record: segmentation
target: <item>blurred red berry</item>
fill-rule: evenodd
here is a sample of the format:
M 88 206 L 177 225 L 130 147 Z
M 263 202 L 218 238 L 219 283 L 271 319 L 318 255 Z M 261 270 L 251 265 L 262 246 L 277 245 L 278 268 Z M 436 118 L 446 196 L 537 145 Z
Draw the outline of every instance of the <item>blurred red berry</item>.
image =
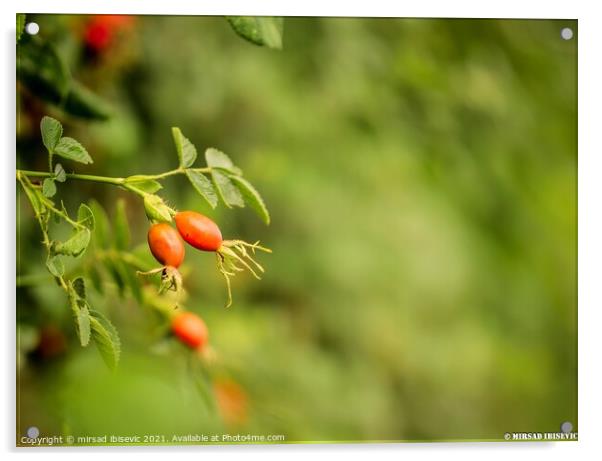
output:
M 196 349 L 201 349 L 208 342 L 208 330 L 204 321 L 197 315 L 191 312 L 184 312 L 175 316 L 171 326 L 173 332 L 178 339 L 191 348 Z
M 112 15 L 100 15 L 92 17 L 86 26 L 84 37 L 85 44 L 88 48 L 97 53 L 105 50 L 112 45 L 116 35 L 122 31 L 129 28 L 133 25 L 134 20 L 134 16 Z
M 40 358 L 47 359 L 53 358 L 62 354 L 67 350 L 67 340 L 61 329 L 54 325 L 46 325 L 40 329 L 39 341 L 36 348 L 35 352 Z
M 219 379 L 214 382 L 214 391 L 219 411 L 225 423 L 230 426 L 240 426 L 246 424 L 248 417 L 248 398 L 246 393 L 240 385 L 231 379 Z
M 117 29 L 123 29 L 131 27 L 134 23 L 135 17 L 128 15 L 104 15 L 99 17 L 106 23 Z
M 111 44 L 112 32 L 110 26 L 101 22 L 94 21 L 87 25 L 85 36 L 85 42 L 88 47 L 94 51 L 99 52 L 107 48 Z

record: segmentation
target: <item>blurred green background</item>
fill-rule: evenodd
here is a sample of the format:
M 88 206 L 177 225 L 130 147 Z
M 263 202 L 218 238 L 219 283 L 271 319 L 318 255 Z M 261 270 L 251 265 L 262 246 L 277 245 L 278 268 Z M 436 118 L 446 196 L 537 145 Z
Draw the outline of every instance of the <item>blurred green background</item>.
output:
M 238 37 L 223 18 L 136 16 L 105 50 L 85 50 L 86 16 L 32 15 L 45 39 L 54 43 L 75 77 L 110 104 L 113 116 L 107 121 L 88 121 L 65 114 L 18 86 L 18 167 L 45 170 L 47 161 L 38 131 L 41 116 L 49 113 L 63 122 L 66 134 L 82 141 L 95 160 L 91 166 L 69 165 L 78 172 L 112 176 L 163 172 L 178 165 L 169 127 L 179 126 L 200 152 L 212 145 L 229 154 L 263 195 L 273 218 L 269 228 L 249 209 L 209 209 L 183 178 L 169 178 L 162 193 L 178 209 L 197 209 L 218 221 L 226 238 L 260 239 L 274 254 L 258 256 L 267 270 L 262 282 L 243 274 L 234 279 L 234 307 L 223 309 L 225 290 L 212 256 L 188 249 L 184 271 L 189 297 L 185 305 L 205 318 L 216 357 L 216 377 L 230 384 L 218 411 L 206 405 L 190 375 L 188 351 L 164 338 L 164 328 L 151 310 L 111 293 L 93 293 L 96 308 L 108 314 L 122 335 L 122 360 L 115 374 L 106 369 L 94 347 L 80 348 L 64 294 L 46 274 L 40 234 L 27 201 L 20 196 L 18 223 L 17 312 L 19 337 L 18 436 L 35 424 L 43 434 L 100 435 L 218 433 L 284 434 L 289 441 L 500 439 L 506 431 L 557 431 L 565 420 L 577 427 L 576 171 L 577 163 L 577 41 L 560 39 L 563 26 L 577 31 L 577 21 L 286 18 L 282 52 L 256 46 Z M 126 198 L 133 239 L 144 253 L 148 225 L 140 199 L 108 186 L 68 180 L 58 191 L 70 211 L 93 196 L 112 214 L 117 198 Z M 224 418 L 224 399 L 235 409 Z

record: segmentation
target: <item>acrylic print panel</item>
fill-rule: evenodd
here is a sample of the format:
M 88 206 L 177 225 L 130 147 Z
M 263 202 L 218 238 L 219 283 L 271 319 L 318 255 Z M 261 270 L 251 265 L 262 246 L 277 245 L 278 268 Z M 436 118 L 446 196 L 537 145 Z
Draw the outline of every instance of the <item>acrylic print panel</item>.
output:
M 569 20 L 501 20 L 43 15 L 17 16 L 17 430 L 17 445 L 84 445 L 563 440 L 577 439 L 576 164 L 577 22 Z

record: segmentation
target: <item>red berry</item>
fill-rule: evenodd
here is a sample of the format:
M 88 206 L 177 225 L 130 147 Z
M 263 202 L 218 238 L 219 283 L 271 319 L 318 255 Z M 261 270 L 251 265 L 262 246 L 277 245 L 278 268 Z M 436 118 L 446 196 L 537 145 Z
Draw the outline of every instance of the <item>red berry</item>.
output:
M 226 379 L 222 378 L 214 381 L 214 391 L 219 411 L 226 424 L 233 426 L 243 425 L 247 422 L 248 416 L 248 398 L 246 393 L 240 385 L 231 379 Z
M 94 51 L 99 52 L 107 48 L 111 43 L 113 35 L 113 31 L 111 26 L 103 21 L 93 20 L 88 25 L 85 32 L 85 42 L 88 47 Z
M 96 17 L 100 19 L 105 23 L 111 26 L 116 29 L 126 29 L 132 27 L 136 18 L 130 15 L 102 15 Z
M 207 251 L 216 251 L 220 249 L 223 239 L 219 228 L 211 219 L 199 213 L 191 211 L 184 211 L 176 214 L 175 218 L 177 229 L 184 240 L 192 246 L 200 250 Z
M 84 40 L 87 46 L 94 52 L 99 53 L 110 47 L 118 34 L 132 27 L 134 20 L 134 16 L 120 15 L 98 15 L 91 18 L 86 27 L 84 36 Z
M 208 342 L 208 330 L 204 321 L 196 314 L 189 312 L 184 312 L 175 316 L 172 322 L 172 331 L 178 339 L 191 348 L 201 348 Z
M 148 245 L 153 255 L 159 263 L 167 266 L 171 266 L 176 268 L 180 266 L 184 258 L 185 252 L 183 243 L 177 231 L 167 223 L 160 223 L 152 225 L 148 232 Z

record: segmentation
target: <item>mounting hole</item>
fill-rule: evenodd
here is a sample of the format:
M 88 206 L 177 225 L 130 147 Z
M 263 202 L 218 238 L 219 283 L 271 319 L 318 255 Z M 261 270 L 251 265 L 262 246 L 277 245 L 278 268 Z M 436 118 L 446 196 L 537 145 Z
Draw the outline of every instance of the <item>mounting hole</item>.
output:
M 571 422 L 567 421 L 562 423 L 560 428 L 562 433 L 568 433 L 572 432 L 573 428 L 573 426 Z
M 25 31 L 30 35 L 34 35 L 38 34 L 40 28 L 38 24 L 34 22 L 29 22 L 31 23 L 27 23 L 25 27 Z
M 567 27 L 568 28 L 563 28 L 560 33 L 562 39 L 565 40 L 571 40 L 573 37 L 573 31 L 572 29 Z

